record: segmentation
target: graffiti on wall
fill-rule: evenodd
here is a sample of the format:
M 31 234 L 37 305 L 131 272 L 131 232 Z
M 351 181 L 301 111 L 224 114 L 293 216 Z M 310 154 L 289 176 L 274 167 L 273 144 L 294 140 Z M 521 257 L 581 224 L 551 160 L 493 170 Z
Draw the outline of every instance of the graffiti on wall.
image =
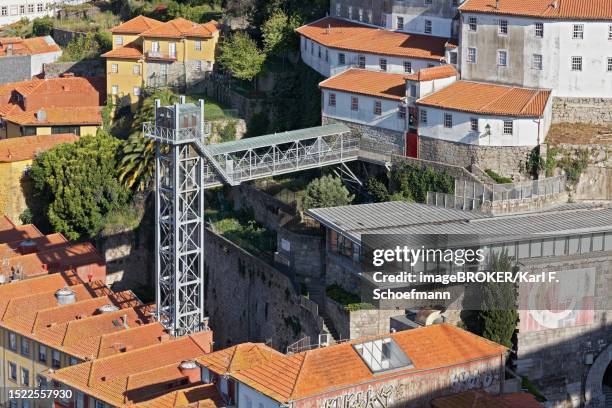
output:
M 477 388 L 487 388 L 491 386 L 496 378 L 495 377 L 497 376 L 488 370 L 477 369 L 471 370 L 460 369 L 451 373 L 450 382 L 453 393 L 457 393 Z
M 393 403 L 393 396 L 395 389 L 395 385 L 384 385 L 375 390 L 374 388 L 368 387 L 367 391 L 352 392 L 325 400 L 323 408 L 387 408 Z

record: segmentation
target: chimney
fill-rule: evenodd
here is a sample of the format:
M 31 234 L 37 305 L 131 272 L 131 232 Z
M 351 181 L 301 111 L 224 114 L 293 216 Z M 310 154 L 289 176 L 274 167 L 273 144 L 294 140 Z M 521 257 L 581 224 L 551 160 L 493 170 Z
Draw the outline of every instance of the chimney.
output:
M 18 248 L 18 252 L 22 255 L 30 254 L 32 253 L 36 253 L 38 248 L 36 242 L 30 239 L 26 239 L 19 244 Z
M 500 7 L 500 0 L 496 0 L 496 5 L 495 7 L 498 11 Z
M 190 384 L 197 383 L 201 381 L 201 370 L 196 363 L 192 360 L 188 360 L 181 362 L 179 366 L 179 370 L 184 377 L 186 377 Z
M 63 305 L 74 304 L 76 301 L 76 296 L 74 292 L 70 288 L 66 287 L 65 288 L 57 290 L 55 294 L 56 300 L 57 298 L 58 305 Z
M 125 329 L 129 329 L 128 319 L 127 318 L 127 314 L 125 314 L 122 316 L 122 320 L 123 326 Z

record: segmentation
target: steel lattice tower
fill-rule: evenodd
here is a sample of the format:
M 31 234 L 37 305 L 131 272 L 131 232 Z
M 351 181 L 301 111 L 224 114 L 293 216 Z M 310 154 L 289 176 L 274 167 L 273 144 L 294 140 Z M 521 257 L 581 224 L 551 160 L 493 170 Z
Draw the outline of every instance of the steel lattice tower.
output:
M 156 254 L 156 317 L 172 334 L 178 336 L 197 332 L 205 327 L 204 294 L 204 204 L 203 170 L 204 160 L 198 153 L 196 144 L 202 143 L 204 136 L 204 102 L 200 101 L 199 106 L 186 103 L 182 96 L 180 103 L 162 108 L 156 100 L 155 124 L 144 124 L 144 136 L 156 141 L 155 191 L 156 220 L 155 224 Z

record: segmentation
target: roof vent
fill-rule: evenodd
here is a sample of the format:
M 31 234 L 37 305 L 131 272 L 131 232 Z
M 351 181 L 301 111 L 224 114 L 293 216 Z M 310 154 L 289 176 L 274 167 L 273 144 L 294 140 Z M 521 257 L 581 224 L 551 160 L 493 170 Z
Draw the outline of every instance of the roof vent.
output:
M 558 2 L 559 1 L 555 0 L 551 3 L 551 7 L 555 9 L 559 8 L 558 7 Z
M 36 114 L 36 118 L 39 122 L 43 122 L 46 121 L 47 118 L 46 111 L 42 109 L 39 109 Z
M 181 362 L 179 366 L 179 370 L 184 377 L 186 377 L 190 384 L 196 383 L 201 381 L 201 372 L 198 366 L 195 361 L 191 360 L 187 360 L 182 362 Z
M 65 72 L 61 74 L 60 77 L 65 78 L 71 78 L 75 77 L 75 74 L 72 72 Z
M 29 254 L 37 252 L 37 245 L 35 241 L 31 239 L 26 239 L 19 244 L 18 249 L 19 253 L 23 255 Z
M 72 304 L 76 302 L 76 295 L 73 290 L 67 287 L 57 290 L 55 293 L 56 298 L 59 305 L 65 305 Z
M 98 312 L 101 314 L 114 312 L 119 310 L 120 309 L 116 306 L 111 304 L 107 304 L 98 308 Z
M 415 321 L 423 326 L 430 326 L 434 324 L 442 323 L 443 319 L 439 310 L 423 309 L 416 313 Z

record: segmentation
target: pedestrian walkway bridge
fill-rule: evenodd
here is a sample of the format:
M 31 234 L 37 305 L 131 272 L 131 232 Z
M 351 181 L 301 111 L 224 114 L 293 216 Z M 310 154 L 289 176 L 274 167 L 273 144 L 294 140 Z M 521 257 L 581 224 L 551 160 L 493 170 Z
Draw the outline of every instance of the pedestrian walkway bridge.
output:
M 273 134 L 216 144 L 205 144 L 196 129 L 181 129 L 176 131 L 146 124 L 144 133 L 148 137 L 161 142 L 173 144 L 183 144 L 190 143 L 200 156 L 205 158 L 203 169 L 203 187 L 208 188 L 225 184 L 238 185 L 243 182 L 273 176 L 352 161 L 359 157 L 359 137 L 352 134 L 350 129 L 342 124 L 333 124 Z

